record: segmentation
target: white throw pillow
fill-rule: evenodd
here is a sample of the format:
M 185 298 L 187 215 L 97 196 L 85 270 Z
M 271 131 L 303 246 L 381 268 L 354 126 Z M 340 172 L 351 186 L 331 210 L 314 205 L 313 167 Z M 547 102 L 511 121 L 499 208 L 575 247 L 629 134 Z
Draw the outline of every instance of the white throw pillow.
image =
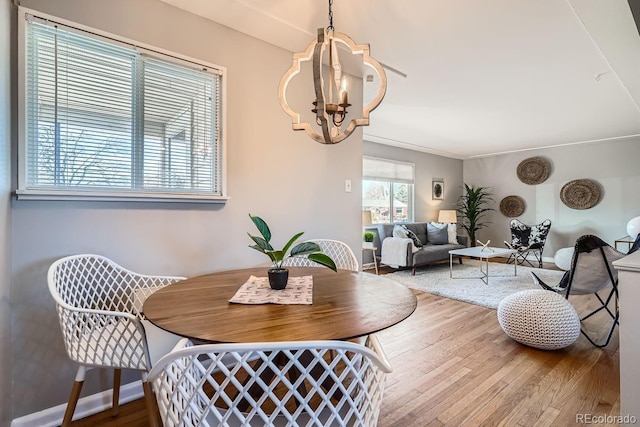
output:
M 405 231 L 404 231 L 403 227 L 399 225 L 395 225 L 393 229 L 392 235 L 393 237 L 402 238 L 409 238 Z
M 457 237 L 457 225 L 454 223 L 450 224 L 448 224 L 448 239 L 450 244 L 458 244 Z

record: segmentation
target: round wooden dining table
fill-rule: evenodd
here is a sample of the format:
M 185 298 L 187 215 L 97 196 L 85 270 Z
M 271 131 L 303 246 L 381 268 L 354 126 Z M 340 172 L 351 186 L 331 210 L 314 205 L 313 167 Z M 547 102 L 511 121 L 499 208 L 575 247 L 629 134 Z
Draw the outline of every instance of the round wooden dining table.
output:
M 416 297 L 410 289 L 383 276 L 345 270 L 332 271 L 326 268 L 309 268 L 289 267 L 289 277 L 312 275 L 313 279 L 313 299 L 311 305 L 271 304 L 236 304 L 229 301 L 243 284 L 252 276 L 266 276 L 266 267 L 217 272 L 187 279 L 158 290 L 147 298 L 143 306 L 143 312 L 146 318 L 160 328 L 191 339 L 215 343 L 263 342 L 310 340 L 344 340 L 369 335 L 401 322 L 413 313 L 417 304 Z

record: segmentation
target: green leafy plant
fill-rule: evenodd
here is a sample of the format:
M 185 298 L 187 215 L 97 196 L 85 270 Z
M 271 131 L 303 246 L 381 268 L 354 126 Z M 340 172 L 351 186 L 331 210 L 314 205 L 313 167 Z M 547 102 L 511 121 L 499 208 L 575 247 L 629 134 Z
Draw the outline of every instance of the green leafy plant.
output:
M 375 238 L 375 234 L 374 233 L 370 231 L 366 231 L 363 235 L 363 238 L 365 242 L 373 242 Z
M 464 193 L 458 200 L 456 208 L 461 217 L 461 225 L 468 232 L 471 247 L 475 247 L 477 243 L 476 236 L 476 232 L 482 228 L 486 227 L 490 222 L 483 221 L 485 214 L 489 211 L 493 211 L 493 208 L 488 207 L 489 202 L 493 202 L 492 195 L 489 191 L 488 187 L 473 187 L 464 183 Z
M 286 244 L 281 250 L 275 250 L 271 244 L 271 232 L 266 222 L 261 217 L 249 215 L 249 216 L 259 232 L 261 236 L 255 236 L 247 233 L 251 239 L 255 242 L 255 245 L 248 246 L 266 255 L 271 259 L 274 269 L 283 269 L 282 265 L 285 259 L 292 257 L 305 255 L 311 260 L 336 272 L 337 270 L 335 263 L 327 254 L 323 253 L 321 248 L 317 243 L 311 242 L 303 242 L 292 247 L 296 240 L 302 236 L 303 232 L 295 234 Z

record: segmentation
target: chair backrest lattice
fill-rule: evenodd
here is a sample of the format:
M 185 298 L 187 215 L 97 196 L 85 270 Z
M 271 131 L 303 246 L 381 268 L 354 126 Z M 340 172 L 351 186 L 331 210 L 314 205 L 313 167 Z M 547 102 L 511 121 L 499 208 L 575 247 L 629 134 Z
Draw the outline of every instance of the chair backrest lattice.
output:
M 354 271 L 359 271 L 359 264 L 355 255 L 349 246 L 343 242 L 337 240 L 325 239 L 313 239 L 307 241 L 316 243 L 321 247 L 322 251 L 333 259 L 338 269 L 342 269 Z M 282 265 L 290 267 L 317 267 L 320 265 L 303 256 L 287 258 Z
M 81 364 L 143 370 L 148 370 L 150 366 L 149 354 L 146 350 L 146 338 L 144 328 L 140 322 L 144 317 L 141 311 L 143 300 L 155 290 L 181 279 L 177 277 L 143 275 L 127 270 L 109 259 L 99 255 L 83 254 L 61 258 L 52 264 L 48 272 L 48 282 L 49 290 L 55 301 L 67 353 L 71 359 Z
M 55 291 L 63 302 L 73 307 L 124 312 L 131 313 L 142 319 L 144 318 L 139 308 L 135 298 L 142 300 L 155 291 L 176 281 L 175 277 L 149 276 L 135 273 L 120 266 L 108 258 L 98 255 L 75 255 L 57 260 L 50 269 L 51 279 L 55 286 Z
M 149 374 L 149 381 L 153 384 L 161 416 L 165 427 L 181 426 L 286 425 L 322 426 L 331 425 L 375 426 L 379 413 L 386 373 L 392 370 L 375 338 L 370 336 L 365 346 L 349 342 L 333 341 L 233 344 L 212 344 L 193 346 L 185 339 L 183 346 L 159 360 Z

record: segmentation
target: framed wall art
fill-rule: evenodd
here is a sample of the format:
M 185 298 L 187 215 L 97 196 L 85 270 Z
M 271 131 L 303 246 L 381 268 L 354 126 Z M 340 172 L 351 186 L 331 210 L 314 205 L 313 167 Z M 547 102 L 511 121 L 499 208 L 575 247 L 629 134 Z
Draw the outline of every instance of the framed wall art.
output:
M 432 199 L 435 200 L 444 200 L 444 182 L 441 180 L 433 180 L 432 183 Z

